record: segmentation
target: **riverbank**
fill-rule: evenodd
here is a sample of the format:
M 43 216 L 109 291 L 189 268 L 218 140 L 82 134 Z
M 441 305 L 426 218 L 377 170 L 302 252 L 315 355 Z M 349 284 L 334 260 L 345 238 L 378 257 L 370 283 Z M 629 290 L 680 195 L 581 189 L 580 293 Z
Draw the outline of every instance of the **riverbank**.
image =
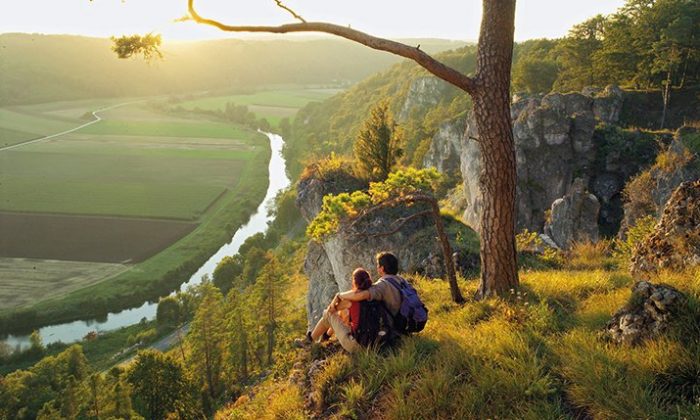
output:
M 91 367 L 97 371 L 104 371 L 134 356 L 138 350 L 150 347 L 172 334 L 174 330 L 170 329 L 156 330 L 156 321 L 146 321 L 98 335 L 91 339 L 85 339 L 79 342 L 88 361 Z M 5 375 L 16 370 L 27 369 L 41 359 L 48 356 L 54 356 L 64 351 L 73 344 L 55 343 L 45 347 L 44 352 L 33 354 L 29 352 L 14 354 L 6 358 L 0 365 L 0 375 Z M 145 333 L 149 330 L 157 331 L 155 336 L 148 342 L 141 345 L 128 345 L 129 337 L 135 337 Z

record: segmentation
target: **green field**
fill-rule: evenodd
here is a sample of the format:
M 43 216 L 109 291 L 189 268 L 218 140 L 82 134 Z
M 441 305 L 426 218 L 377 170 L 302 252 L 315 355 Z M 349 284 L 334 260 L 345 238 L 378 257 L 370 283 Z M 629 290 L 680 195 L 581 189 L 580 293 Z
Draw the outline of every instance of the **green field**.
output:
M 204 110 L 224 110 L 227 103 L 248 106 L 249 110 L 254 113 L 260 118 L 265 118 L 274 125 L 279 123 L 282 118 L 294 116 L 298 110 L 310 102 L 323 100 L 337 93 L 338 89 L 290 89 L 263 91 L 247 94 L 241 94 L 221 96 L 209 96 L 183 102 L 176 105 L 188 110 L 193 110 L 197 108 Z
M 0 258 L 0 276 L 3 280 L 0 290 L 0 310 L 21 306 L 50 298 L 59 298 L 71 292 L 102 281 L 106 277 L 110 277 L 124 271 L 127 267 L 121 264 L 99 263 L 13 258 Z M 48 283 L 52 287 L 47 287 Z
M 268 140 L 264 135 L 242 127 L 207 120 L 197 115 L 174 116 L 160 113 L 142 101 L 105 110 L 99 114 L 103 120 L 78 131 L 8 150 L 0 150 L 0 215 L 4 214 L 2 230 L 11 234 L 4 237 L 0 257 L 68 260 L 37 277 L 26 289 L 14 287 L 10 293 L 18 294 L 11 311 L 0 305 L 0 331 L 9 325 L 7 319 L 29 320 L 28 324 L 80 318 L 130 306 L 171 290 L 184 280 L 242 224 L 264 196 L 267 185 Z M 101 101 L 95 100 L 44 104 L 0 109 L 0 133 L 4 135 L 2 143 L 19 142 L 72 129 L 86 122 L 84 115 L 92 110 L 117 105 L 117 100 Z M 150 256 L 143 261 L 116 271 L 104 270 L 98 278 L 92 278 L 87 265 L 82 273 L 73 264 L 95 264 L 125 261 L 141 261 L 144 255 Z M 1 267 L 0 278 L 22 280 L 26 274 L 22 265 L 14 262 Z M 46 215 L 52 222 L 36 225 L 30 215 Z M 17 245 L 40 241 L 40 247 L 12 246 Z M 169 221 L 187 221 L 188 225 L 168 225 Z M 95 252 L 75 244 L 94 244 Z M 20 311 L 31 311 L 35 316 L 18 316 Z M 53 293 L 40 293 L 43 287 Z M 61 237 L 51 241 L 52 234 Z

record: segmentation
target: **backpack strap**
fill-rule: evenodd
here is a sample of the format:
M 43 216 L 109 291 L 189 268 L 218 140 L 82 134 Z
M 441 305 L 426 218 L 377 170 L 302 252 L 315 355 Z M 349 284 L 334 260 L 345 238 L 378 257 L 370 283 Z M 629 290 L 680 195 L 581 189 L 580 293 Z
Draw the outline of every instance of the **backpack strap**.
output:
M 398 290 L 400 294 L 404 284 L 405 280 L 401 279 L 402 280 L 403 280 L 400 284 L 393 275 L 390 277 L 388 276 L 384 278 L 386 280 L 394 287 Z

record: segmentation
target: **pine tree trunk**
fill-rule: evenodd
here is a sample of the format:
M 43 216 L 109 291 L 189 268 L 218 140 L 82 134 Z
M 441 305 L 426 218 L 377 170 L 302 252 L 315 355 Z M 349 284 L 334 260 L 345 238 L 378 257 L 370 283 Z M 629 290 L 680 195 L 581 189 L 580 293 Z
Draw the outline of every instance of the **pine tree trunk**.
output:
M 660 129 L 663 129 L 665 125 L 668 106 L 670 102 L 671 85 L 672 83 L 671 70 L 667 71 L 667 76 L 665 88 L 662 91 L 663 103 L 663 107 L 661 120 L 660 125 Z
M 477 294 L 477 299 L 504 293 L 518 286 L 517 260 L 515 245 L 515 222 L 516 162 L 510 110 L 510 75 L 512 58 L 515 0 L 483 0 L 484 9 L 477 61 L 477 92 L 473 95 L 474 111 L 479 137 L 483 168 L 480 176 L 483 204 L 481 219 L 481 281 Z

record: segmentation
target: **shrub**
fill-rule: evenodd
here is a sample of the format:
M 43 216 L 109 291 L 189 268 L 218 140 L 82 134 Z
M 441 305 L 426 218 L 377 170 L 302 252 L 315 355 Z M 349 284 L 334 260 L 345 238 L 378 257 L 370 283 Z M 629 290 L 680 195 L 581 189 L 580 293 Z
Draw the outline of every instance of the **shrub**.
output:
M 631 227 L 627 230 L 625 239 L 615 239 L 613 256 L 621 266 L 625 266 L 629 265 L 632 254 L 635 248 L 649 237 L 654 231 L 657 222 L 654 216 L 648 215 L 637 220 L 634 226 Z

